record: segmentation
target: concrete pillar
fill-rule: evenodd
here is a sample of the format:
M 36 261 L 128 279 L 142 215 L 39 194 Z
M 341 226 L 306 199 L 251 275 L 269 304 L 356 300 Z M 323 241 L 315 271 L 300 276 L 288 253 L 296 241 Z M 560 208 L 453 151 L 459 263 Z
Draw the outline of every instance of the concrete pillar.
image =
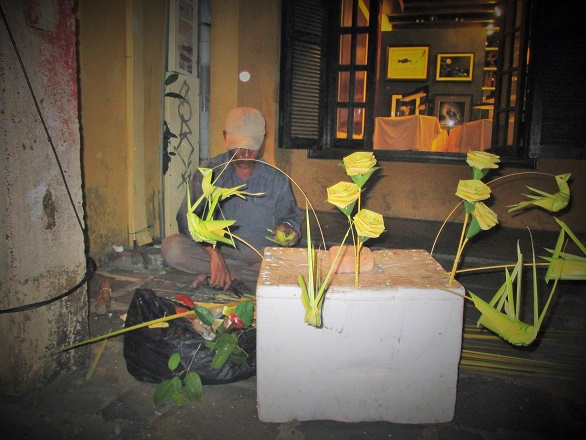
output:
M 88 338 L 88 308 L 86 283 L 59 301 L 43 303 L 71 289 L 83 280 L 85 272 L 84 232 L 80 151 L 80 130 L 78 118 L 78 88 L 74 0 L 3 0 L 1 4 L 3 19 L 0 25 L 0 145 L 2 161 L 0 171 L 0 226 L 2 241 L 0 251 L 0 395 L 19 395 L 51 381 L 61 373 L 86 363 L 89 351 L 87 347 L 47 357 L 42 356 L 54 350 Z M 13 45 L 12 38 L 24 66 L 25 74 Z

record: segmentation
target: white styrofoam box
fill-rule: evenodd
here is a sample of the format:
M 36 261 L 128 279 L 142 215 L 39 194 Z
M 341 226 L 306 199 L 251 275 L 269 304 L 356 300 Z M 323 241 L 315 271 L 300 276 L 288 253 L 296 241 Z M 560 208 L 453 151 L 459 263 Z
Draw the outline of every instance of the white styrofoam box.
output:
M 315 328 L 303 322 L 305 313 L 300 297 L 301 291 L 297 279 L 299 275 L 307 276 L 307 250 L 296 248 L 266 248 L 257 290 L 257 403 L 259 419 L 264 422 L 282 422 L 326 419 L 349 422 L 368 421 L 386 421 L 398 423 L 438 423 L 452 420 L 454 412 L 463 323 L 463 300 L 464 288 L 456 281 L 449 288 L 447 272 L 424 250 L 390 250 L 374 251 L 375 267 L 371 272 L 360 275 L 358 289 L 354 287 L 354 274 L 336 274 L 326 295 L 322 318 L 323 328 Z

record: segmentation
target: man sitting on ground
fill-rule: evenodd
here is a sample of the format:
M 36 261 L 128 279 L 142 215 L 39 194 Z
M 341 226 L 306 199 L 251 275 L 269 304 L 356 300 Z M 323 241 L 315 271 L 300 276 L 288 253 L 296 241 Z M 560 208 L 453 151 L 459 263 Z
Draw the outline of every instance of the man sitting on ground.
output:
M 227 116 L 223 133 L 227 151 L 211 159 L 203 166 L 214 170 L 213 185 L 224 188 L 231 188 L 245 184 L 242 190 L 248 193 L 264 193 L 258 196 L 248 196 L 244 199 L 236 196 L 229 197 L 219 204 L 223 218 L 236 221 L 229 230 L 262 254 L 265 246 L 276 246 L 265 237 L 279 230 L 291 238 L 287 246 L 295 246 L 300 240 L 300 224 L 303 219 L 303 213 L 297 208 L 289 179 L 282 173 L 261 159 L 265 134 L 265 120 L 261 112 L 253 108 L 241 107 L 231 110 Z M 188 205 L 185 197 L 177 214 L 179 234 L 170 235 L 163 240 L 161 251 L 164 261 L 170 266 L 196 275 L 191 287 L 208 284 L 214 288 L 227 291 L 237 279 L 246 286 L 250 293 L 255 293 L 262 258 L 247 245 L 235 239 L 236 248 L 218 242 L 215 247 L 206 243 L 193 241 L 189 231 L 186 217 Z M 202 174 L 198 170 L 189 181 L 191 205 L 202 195 Z M 203 202 L 194 212 L 201 217 Z M 230 164 L 224 169 L 226 163 Z

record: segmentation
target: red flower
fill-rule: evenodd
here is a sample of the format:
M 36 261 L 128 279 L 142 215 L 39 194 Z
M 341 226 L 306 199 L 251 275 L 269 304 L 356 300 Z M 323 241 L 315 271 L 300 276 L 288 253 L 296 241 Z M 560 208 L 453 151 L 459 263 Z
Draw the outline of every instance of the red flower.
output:
M 180 295 L 176 295 L 176 299 L 181 302 L 187 306 L 191 308 L 195 308 L 195 304 L 191 298 L 185 295 L 179 294 Z
M 184 308 L 176 306 L 176 313 L 178 314 L 188 312 L 188 310 Z M 195 320 L 195 316 L 188 316 L 184 317 L 191 321 L 193 321 Z
M 185 295 L 176 295 L 176 299 L 184 304 L 188 307 L 192 309 L 196 306 L 192 299 Z M 187 312 L 188 310 L 184 308 L 177 306 L 176 307 L 176 312 L 177 314 Z M 195 320 L 195 316 L 186 316 L 187 320 L 193 321 Z
M 241 328 L 245 326 L 243 320 L 236 313 L 232 312 L 227 318 L 225 321 L 225 326 L 228 327 L 231 325 L 233 325 L 235 329 L 236 328 Z

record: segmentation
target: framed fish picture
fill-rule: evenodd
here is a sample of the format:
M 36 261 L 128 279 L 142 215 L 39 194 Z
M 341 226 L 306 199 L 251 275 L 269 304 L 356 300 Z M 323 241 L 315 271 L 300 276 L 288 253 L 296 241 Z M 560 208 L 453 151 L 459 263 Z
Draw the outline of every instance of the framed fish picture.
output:
M 389 46 L 387 49 L 387 70 L 386 79 L 391 80 L 427 80 L 428 74 L 429 46 Z

